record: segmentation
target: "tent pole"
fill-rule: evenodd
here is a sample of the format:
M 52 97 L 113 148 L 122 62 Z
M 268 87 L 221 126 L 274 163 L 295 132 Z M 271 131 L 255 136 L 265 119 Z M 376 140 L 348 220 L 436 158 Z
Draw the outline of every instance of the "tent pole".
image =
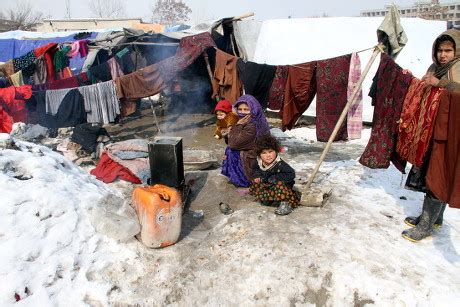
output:
M 205 52 L 204 50 L 203 55 L 205 62 L 209 77 L 211 85 L 212 86 L 213 79 L 213 75 L 210 64 L 208 55 L 206 51 Z M 219 96 L 217 95 L 216 94 L 215 100 L 218 101 L 220 100 Z
M 367 64 L 358 82 L 355 87 L 349 100 L 345 106 L 339 119 L 335 126 L 335 127 L 315 167 L 315 168 L 306 185 L 307 191 L 310 187 L 321 165 L 324 160 L 326 155 L 330 149 L 331 146 L 345 118 L 346 117 L 351 106 L 355 101 L 358 96 L 357 95 L 362 86 L 362 84 L 378 54 L 383 51 L 383 45 L 377 45 L 374 49 L 374 51 L 371 58 Z
M 150 102 L 153 115 L 154 119 L 154 124 L 156 125 L 158 132 L 159 133 L 161 134 L 162 133 L 160 129 L 159 123 L 157 118 L 155 110 L 154 105 L 153 99 L 149 96 L 149 98 L 148 98 Z

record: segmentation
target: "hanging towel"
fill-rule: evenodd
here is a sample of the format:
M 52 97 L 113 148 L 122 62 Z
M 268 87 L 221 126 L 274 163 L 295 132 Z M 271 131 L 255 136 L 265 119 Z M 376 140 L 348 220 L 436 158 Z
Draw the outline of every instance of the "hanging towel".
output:
M 122 70 L 115 57 L 111 57 L 107 62 L 110 70 L 111 75 L 111 79 L 115 79 L 117 77 L 123 76 L 124 74 Z
M 247 63 L 238 58 L 237 64 L 238 74 L 244 86 L 244 92 L 255 97 L 259 102 L 263 109 L 266 109 L 268 104 L 268 99 L 269 93 L 277 67 L 272 65 L 260 64 L 248 61 Z
M 134 99 L 147 97 L 152 96 L 158 93 L 165 88 L 165 83 L 162 78 L 160 69 L 157 64 L 153 64 L 142 69 L 136 71 L 132 73 L 115 79 L 118 96 L 120 98 Z
M 280 111 L 280 115 L 282 119 L 282 130 L 292 129 L 298 119 L 307 109 L 310 105 L 317 91 L 316 72 L 317 61 L 312 62 L 295 65 L 290 65 L 288 68 L 288 77 L 286 85 L 284 102 L 281 110 Z
M 113 81 L 108 81 L 78 88 L 78 89 L 84 98 L 85 105 L 85 109 L 87 113 L 87 121 L 90 123 L 100 123 L 107 124 L 114 121 L 116 116 L 120 114 L 120 106 L 116 91 L 115 85 Z
M 363 99 L 362 88 L 358 92 L 354 103 L 351 105 L 347 115 L 347 130 L 349 140 L 357 139 L 361 139 L 362 125 Z M 353 53 L 351 58 L 349 75 L 348 79 L 347 100 L 348 101 L 350 100 L 353 92 L 361 76 L 361 67 L 359 55 L 357 53 Z
M 395 150 L 397 137 L 398 123 L 401 113 L 404 99 L 408 90 L 411 81 L 413 77 L 410 73 L 403 73 L 403 69 L 398 65 L 387 54 L 382 54 L 380 64 L 377 73 L 376 95 L 374 96 L 375 106 L 373 116 L 373 127 L 369 141 L 359 161 L 361 164 L 370 168 L 388 168 L 391 161 L 401 172 L 405 173 L 405 163 L 399 156 Z
M 418 79 L 413 78 L 406 94 L 399 122 L 399 132 L 396 149 L 401 158 L 418 167 L 422 165 L 423 161 L 431 143 L 433 130 L 438 109 L 441 95 L 444 90 L 440 88 L 427 86 Z
M 284 98 L 289 71 L 287 64 L 282 66 L 277 66 L 276 70 L 269 93 L 269 97 L 268 108 L 275 110 L 281 110 L 283 106 L 284 102 Z
M 327 142 L 331 135 L 347 102 L 348 79 L 350 68 L 351 54 L 342 56 L 320 61 L 318 60 L 316 78 L 318 86 L 316 105 L 316 133 L 318 141 Z M 347 131 L 347 123 L 345 119 L 333 141 L 347 140 L 348 136 Z

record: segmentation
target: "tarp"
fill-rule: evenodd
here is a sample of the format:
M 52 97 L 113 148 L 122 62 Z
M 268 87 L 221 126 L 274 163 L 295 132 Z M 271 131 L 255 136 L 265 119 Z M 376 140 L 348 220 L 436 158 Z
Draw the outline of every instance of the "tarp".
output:
M 377 43 L 377 29 L 383 21 L 383 17 L 330 17 L 326 18 L 316 18 L 273 20 L 264 21 L 261 28 L 253 60 L 255 62 L 275 65 L 304 63 L 308 61 L 326 59 L 372 47 Z M 402 18 L 401 23 L 409 39 L 407 44 L 398 56 L 396 62 L 402 67 L 409 70 L 417 77 L 422 77 L 432 61 L 431 50 L 434 39 L 447 28 L 447 23 L 443 21 L 435 21 L 416 18 Z M 371 98 L 367 95 L 378 65 L 378 57 L 363 83 L 364 105 L 363 121 L 371 121 L 373 110 L 371 106 Z M 372 53 L 372 50 L 359 53 L 363 69 L 369 60 Z M 315 116 L 316 110 L 313 102 L 305 114 Z

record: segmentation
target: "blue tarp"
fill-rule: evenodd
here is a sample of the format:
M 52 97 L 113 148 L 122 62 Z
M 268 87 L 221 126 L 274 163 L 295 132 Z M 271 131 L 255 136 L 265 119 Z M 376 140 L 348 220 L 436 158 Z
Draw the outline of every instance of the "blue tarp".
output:
M 37 40 L 37 39 L 26 40 L 8 39 L 0 39 L 0 62 L 5 62 L 11 59 L 19 57 L 36 48 L 45 45 L 49 43 L 56 43 L 71 42 L 75 41 L 74 34 L 69 36 L 44 39 Z M 84 61 L 85 60 L 78 55 L 70 60 L 70 67 L 74 73 L 78 73 L 81 69 Z M 90 36 L 85 39 L 94 39 L 98 33 L 92 32 Z

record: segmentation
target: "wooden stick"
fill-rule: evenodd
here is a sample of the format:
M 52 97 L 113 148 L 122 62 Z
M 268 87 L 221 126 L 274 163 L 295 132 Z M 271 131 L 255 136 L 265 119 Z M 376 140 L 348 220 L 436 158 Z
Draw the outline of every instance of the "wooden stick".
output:
M 213 78 L 213 75 L 210 64 L 208 55 L 206 51 L 204 51 L 203 54 L 204 59 L 206 64 L 206 66 L 208 73 L 211 84 L 212 87 Z M 215 95 L 217 96 L 215 98 L 216 102 L 220 100 L 219 95 Z
M 327 144 L 322 153 L 315 167 L 315 168 L 306 185 L 306 189 L 309 189 L 321 165 L 325 158 L 325 157 L 329 150 L 345 118 L 346 117 L 351 106 L 355 101 L 358 96 L 358 93 L 362 86 L 364 80 L 369 71 L 371 66 L 380 52 L 383 52 L 382 46 L 379 45 L 374 48 L 374 51 L 371 58 L 367 64 L 358 82 L 355 87 L 349 100 L 345 106 L 341 115 L 329 139 Z
M 158 133 L 162 133 L 160 129 L 159 123 L 157 118 L 154 106 L 154 103 L 151 97 L 148 97 L 149 100 L 151 104 L 151 107 L 154 119 L 154 124 L 156 125 L 158 132 Z
M 235 17 L 229 20 L 225 21 L 226 22 L 230 22 L 239 20 L 247 18 L 254 16 L 254 12 L 248 12 L 248 13 L 238 16 Z

